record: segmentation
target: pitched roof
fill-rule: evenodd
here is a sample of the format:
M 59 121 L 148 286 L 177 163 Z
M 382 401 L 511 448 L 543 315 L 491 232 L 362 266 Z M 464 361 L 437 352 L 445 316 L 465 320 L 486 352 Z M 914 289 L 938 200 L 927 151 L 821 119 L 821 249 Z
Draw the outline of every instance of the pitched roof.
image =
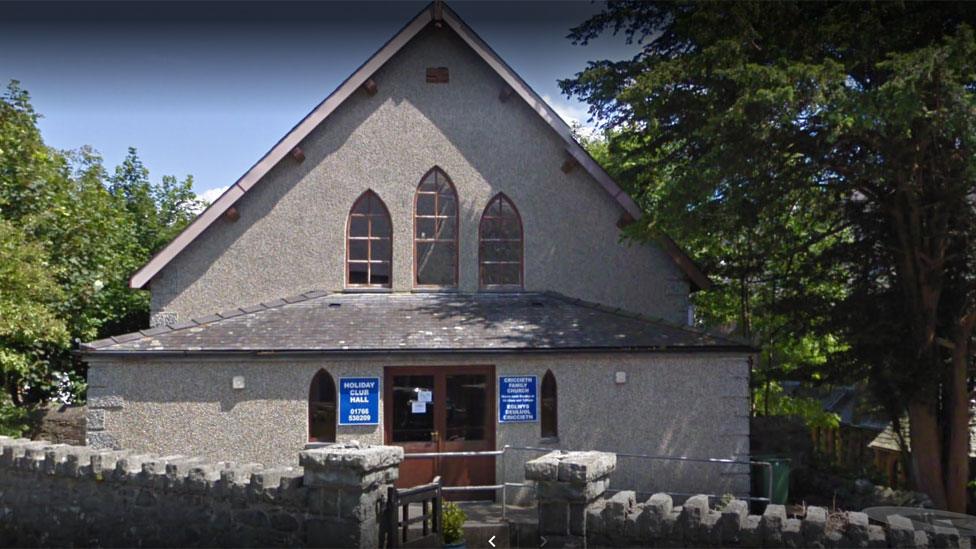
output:
M 336 353 L 391 352 L 592 351 L 627 351 L 706 350 L 747 352 L 751 349 L 742 343 L 611 308 L 550 293 L 478 293 L 472 294 L 432 293 L 385 294 L 312 292 L 251 307 L 239 308 L 176 325 L 160 327 L 84 344 L 80 352 L 88 354 L 154 354 L 170 352 L 319 352 Z
M 262 178 L 395 54 L 432 21 L 441 20 L 452 29 L 566 142 L 567 151 L 620 205 L 634 219 L 641 218 L 641 210 L 636 204 L 576 140 L 571 129 L 539 95 L 533 90 L 451 9 L 442 3 L 428 5 L 299 123 L 268 152 L 175 238 L 134 274 L 130 280 L 130 288 L 143 288 L 173 259 L 202 233 Z M 666 235 L 661 238 L 661 245 L 696 288 L 707 289 L 711 283 L 691 259 Z
M 881 432 L 867 445 L 871 448 L 899 452 L 901 451 L 896 432 L 892 423 L 888 423 L 882 432 Z M 976 458 L 976 417 L 971 412 L 969 427 L 969 458 Z M 900 422 L 903 436 L 909 451 L 911 450 L 910 427 L 910 421 L 906 415 Z

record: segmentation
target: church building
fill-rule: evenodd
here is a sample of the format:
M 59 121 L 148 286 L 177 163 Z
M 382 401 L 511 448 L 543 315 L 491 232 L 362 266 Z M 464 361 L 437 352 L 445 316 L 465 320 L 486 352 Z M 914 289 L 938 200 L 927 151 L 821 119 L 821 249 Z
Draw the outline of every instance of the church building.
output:
M 420 12 L 133 277 L 130 286 L 151 291 L 151 328 L 84 344 L 78 353 L 89 366 L 88 441 L 95 446 L 255 463 L 297 465 L 298 452 L 309 442 L 351 441 L 402 446 L 407 453 L 507 450 L 504 456 L 407 459 L 401 467 L 400 485 L 421 484 L 440 474 L 448 487 L 522 482 L 522 463 L 541 454 L 523 447 L 605 451 L 653 456 L 732 459 L 739 464 L 621 457 L 613 484 L 622 489 L 748 494 L 749 381 L 752 347 L 689 327 L 689 293 L 709 287 L 709 281 L 677 244 L 666 237 L 646 244 L 623 239 L 621 229 L 642 217 L 639 207 L 576 141 L 569 126 L 449 7 L 436 2 Z

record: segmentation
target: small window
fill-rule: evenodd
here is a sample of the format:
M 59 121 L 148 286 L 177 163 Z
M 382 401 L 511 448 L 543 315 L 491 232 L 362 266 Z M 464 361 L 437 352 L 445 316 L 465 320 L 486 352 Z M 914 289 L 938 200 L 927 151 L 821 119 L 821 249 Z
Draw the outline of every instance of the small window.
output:
M 336 442 L 336 435 L 337 414 L 336 407 L 336 389 L 333 379 L 330 374 L 323 369 L 314 376 L 309 389 L 308 418 L 308 438 L 310 442 Z
M 458 241 L 458 198 L 454 187 L 447 175 L 436 166 L 426 174 L 418 187 L 415 200 L 415 285 L 419 287 L 457 287 Z
M 558 438 L 558 418 L 557 387 L 555 378 L 551 370 L 547 370 L 542 380 L 541 395 L 541 438 Z
M 523 234 L 521 220 L 518 212 L 511 200 L 503 194 L 498 194 L 489 202 L 482 215 L 479 230 L 479 271 L 480 283 L 483 288 L 521 288 L 523 284 Z
M 351 287 L 391 287 L 392 243 L 392 227 L 389 213 L 384 203 L 373 191 L 366 191 L 357 200 L 350 211 L 347 230 L 347 285 Z

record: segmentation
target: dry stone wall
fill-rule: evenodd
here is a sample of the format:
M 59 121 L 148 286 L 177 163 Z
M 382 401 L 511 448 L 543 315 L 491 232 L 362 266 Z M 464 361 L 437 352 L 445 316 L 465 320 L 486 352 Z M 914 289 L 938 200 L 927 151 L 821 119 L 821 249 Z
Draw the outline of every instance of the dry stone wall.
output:
M 621 491 L 608 498 L 609 478 L 616 465 L 615 454 L 597 452 L 554 452 L 525 463 L 526 478 L 537 482 L 539 533 L 546 538 L 546 547 L 777 547 L 970 547 L 971 539 L 961 537 L 955 528 L 936 526 L 927 531 L 916 530 L 911 519 L 890 515 L 885 526 L 870 523 L 866 514 L 855 511 L 830 517 L 824 508 L 808 507 L 802 519 L 789 517 L 783 505 L 768 505 L 762 515 L 751 515 L 746 501 L 732 500 L 719 507 L 710 505 L 708 496 L 696 495 L 677 507 L 669 494 L 653 494 L 647 501 L 638 502 L 634 491 Z
M 202 547 L 224 546 L 239 547 L 375 547 L 380 545 L 387 490 L 397 477 L 403 454 L 401 448 L 344 444 L 300 452 L 300 467 L 266 468 L 258 464 L 210 463 L 193 457 L 141 455 L 129 452 L 0 437 L 0 538 L 5 546 L 70 546 L 134 547 L 139 546 Z

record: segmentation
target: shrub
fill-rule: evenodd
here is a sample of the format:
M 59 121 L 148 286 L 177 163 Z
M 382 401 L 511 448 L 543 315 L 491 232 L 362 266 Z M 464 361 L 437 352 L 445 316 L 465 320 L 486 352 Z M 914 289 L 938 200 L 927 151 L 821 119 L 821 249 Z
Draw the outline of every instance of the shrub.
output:
M 454 503 L 450 502 L 444 502 L 442 511 L 443 531 L 443 540 L 445 544 L 452 544 L 462 541 L 464 536 L 463 525 L 466 520 L 466 515 L 462 509 Z
M 0 399 L 0 435 L 6 436 L 19 437 L 24 436 L 31 431 L 32 425 L 32 413 L 29 408 L 13 404 L 8 397 Z

